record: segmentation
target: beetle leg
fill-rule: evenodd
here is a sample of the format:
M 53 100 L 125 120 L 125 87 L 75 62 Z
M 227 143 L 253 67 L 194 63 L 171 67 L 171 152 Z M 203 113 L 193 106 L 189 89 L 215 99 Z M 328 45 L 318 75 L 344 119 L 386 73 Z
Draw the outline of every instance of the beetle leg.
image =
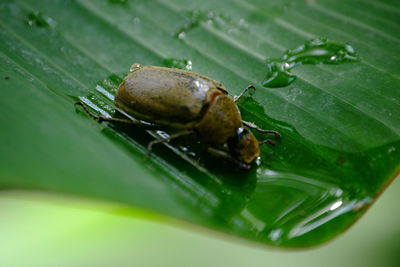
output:
M 138 120 L 134 121 L 129 119 L 115 118 L 111 118 L 92 113 L 84 103 L 79 101 L 74 104 L 77 105 L 81 106 L 86 113 L 91 117 L 99 122 L 107 121 L 108 122 L 113 122 L 129 124 L 138 126 L 143 128 L 150 129 L 160 129 L 161 126 L 155 124 L 145 123 Z
M 178 132 L 174 134 L 169 135 L 169 137 L 165 138 L 157 139 L 150 142 L 148 144 L 147 148 L 148 152 L 148 156 L 150 156 L 152 151 L 152 147 L 156 144 L 168 142 L 173 139 L 186 135 L 192 134 L 194 132 L 192 131 L 181 131 L 183 132 Z
M 234 96 L 234 102 L 237 102 L 248 90 L 253 89 L 255 90 L 256 88 L 252 85 L 248 85 L 238 96 Z
M 207 148 L 208 152 L 213 155 L 218 157 L 223 158 L 233 163 L 243 170 L 249 170 L 251 167 L 251 165 L 240 161 L 232 157 L 228 152 L 218 149 L 210 147 Z
M 260 140 L 259 145 L 265 144 L 263 143 L 267 143 L 273 146 L 277 145 L 276 144 L 276 142 L 275 141 L 270 139 L 266 139 L 266 140 L 261 141 Z
M 255 124 L 251 122 L 243 121 L 242 119 L 242 123 L 246 126 L 259 132 L 267 134 L 277 136 L 275 137 L 281 138 L 281 134 L 279 132 L 272 130 L 266 130 L 261 128 Z

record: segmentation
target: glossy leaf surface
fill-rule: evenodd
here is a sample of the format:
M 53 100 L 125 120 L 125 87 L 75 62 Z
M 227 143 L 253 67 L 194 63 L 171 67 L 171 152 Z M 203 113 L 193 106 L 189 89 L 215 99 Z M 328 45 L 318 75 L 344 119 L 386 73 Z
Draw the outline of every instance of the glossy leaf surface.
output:
M 267 244 L 287 246 L 311 246 L 330 239 L 349 227 L 363 213 L 399 170 L 400 154 L 400 37 L 400 10 L 396 1 L 356 0 L 341 2 L 331 0 L 315 1 L 265 1 L 257 0 L 211 1 L 157 0 L 149 1 L 18 0 L 0 2 L 0 69 L 1 77 L 0 185 L 4 188 L 27 188 L 94 197 L 149 209 L 172 217 Z M 239 171 L 227 163 L 204 152 L 201 145 L 189 138 L 156 147 L 151 158 L 146 157 L 146 143 L 165 133 L 105 123 L 99 124 L 73 105 L 79 97 L 104 115 L 114 116 L 113 93 L 133 62 L 148 65 L 163 65 L 174 59 L 191 61 L 192 70 L 219 80 L 235 95 L 250 83 L 256 85 L 257 91 L 238 102 L 243 118 L 265 128 L 277 130 L 282 133 L 282 139 L 276 147 L 263 146 L 260 164 L 249 171 Z M 307 65 L 295 67 L 291 72 L 298 77 L 291 85 L 281 88 L 264 88 L 261 84 L 266 75 L 268 58 L 279 58 L 284 52 L 315 38 L 324 38 L 350 44 L 361 58 L 359 62 L 340 65 Z

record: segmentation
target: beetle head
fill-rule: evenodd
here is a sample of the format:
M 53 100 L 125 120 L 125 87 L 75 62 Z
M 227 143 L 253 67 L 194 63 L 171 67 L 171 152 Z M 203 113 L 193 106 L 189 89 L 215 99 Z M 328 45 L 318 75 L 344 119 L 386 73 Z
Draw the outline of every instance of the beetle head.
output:
M 246 129 L 242 127 L 237 129 L 236 133 L 233 137 L 228 140 L 228 145 L 231 155 L 240 161 L 248 164 L 252 162 L 260 154 L 259 143 L 258 141 L 252 133 Z

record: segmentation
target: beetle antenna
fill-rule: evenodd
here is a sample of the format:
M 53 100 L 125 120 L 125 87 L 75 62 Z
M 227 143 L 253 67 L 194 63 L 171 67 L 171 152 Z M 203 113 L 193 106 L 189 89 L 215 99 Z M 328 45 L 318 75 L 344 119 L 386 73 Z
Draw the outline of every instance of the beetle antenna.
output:
M 243 121 L 242 122 L 243 124 L 248 127 L 262 133 L 266 134 L 273 135 L 278 138 L 280 139 L 281 138 L 281 134 L 279 132 L 272 130 L 266 130 L 261 128 L 255 124 L 251 122 Z
M 269 139 L 265 139 L 267 140 L 260 141 L 259 144 L 260 145 L 267 143 L 273 146 L 276 146 L 276 141 Z

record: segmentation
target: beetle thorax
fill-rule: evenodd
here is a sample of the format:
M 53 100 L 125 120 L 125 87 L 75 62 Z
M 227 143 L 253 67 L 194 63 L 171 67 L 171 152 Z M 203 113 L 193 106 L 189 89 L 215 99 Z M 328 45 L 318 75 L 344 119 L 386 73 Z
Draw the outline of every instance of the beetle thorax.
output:
M 209 106 L 207 110 L 199 121 L 196 125 L 195 128 L 200 137 L 203 141 L 211 146 L 216 147 L 221 146 L 227 142 L 227 140 L 235 135 L 237 129 L 242 126 L 242 121 L 240 113 L 236 105 L 231 97 L 227 95 L 223 94 L 218 94 L 215 98 L 210 101 Z

